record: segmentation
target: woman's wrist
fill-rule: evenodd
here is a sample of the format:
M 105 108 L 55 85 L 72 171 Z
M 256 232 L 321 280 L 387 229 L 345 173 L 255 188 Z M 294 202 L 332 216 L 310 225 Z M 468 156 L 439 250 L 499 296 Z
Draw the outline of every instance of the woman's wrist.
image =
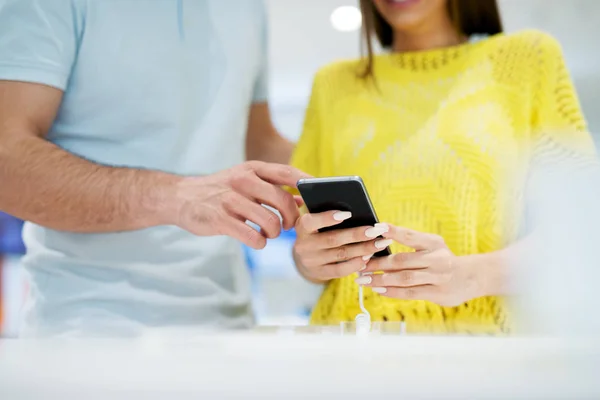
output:
M 488 253 L 471 255 L 461 257 L 461 262 L 466 271 L 466 273 L 473 277 L 473 298 L 489 296 L 500 296 L 508 294 L 507 287 L 507 273 L 509 268 L 505 250 Z

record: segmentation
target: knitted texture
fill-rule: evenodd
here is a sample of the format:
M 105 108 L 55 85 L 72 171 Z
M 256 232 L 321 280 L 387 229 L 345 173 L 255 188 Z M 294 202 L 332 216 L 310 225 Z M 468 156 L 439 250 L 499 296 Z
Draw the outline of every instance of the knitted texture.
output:
M 375 82 L 357 77 L 363 62 L 359 60 L 339 62 L 325 67 L 316 74 L 302 135 L 292 160 L 293 165 L 315 176 L 359 175 L 364 179 L 380 221 L 441 235 L 456 256 L 497 251 L 517 240 L 523 229 L 524 197 L 529 171 L 537 159 L 555 162 L 565 159 L 588 161 L 595 151 L 558 43 L 547 34 L 531 30 L 509 35 L 500 34 L 478 42 L 429 51 L 380 55 L 375 58 Z M 426 301 L 400 300 L 383 297 L 366 288 L 365 304 L 375 321 L 405 321 L 409 332 L 498 334 L 510 332 L 512 325 L 506 300 L 498 297 L 478 298 L 457 307 L 442 307 Z M 355 275 L 329 282 L 313 311 L 311 323 L 330 324 L 353 320 L 359 311 Z M 394 252 L 411 250 L 396 245 L 391 248 Z

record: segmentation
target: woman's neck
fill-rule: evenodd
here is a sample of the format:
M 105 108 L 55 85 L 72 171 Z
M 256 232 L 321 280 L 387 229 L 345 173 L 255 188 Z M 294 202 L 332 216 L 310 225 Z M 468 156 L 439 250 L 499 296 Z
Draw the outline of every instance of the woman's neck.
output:
M 455 46 L 463 43 L 469 39 L 458 33 L 450 21 L 444 21 L 442 24 L 430 25 L 421 29 L 417 29 L 410 32 L 396 31 L 394 33 L 393 52 L 400 52 L 421 51 L 447 47 Z

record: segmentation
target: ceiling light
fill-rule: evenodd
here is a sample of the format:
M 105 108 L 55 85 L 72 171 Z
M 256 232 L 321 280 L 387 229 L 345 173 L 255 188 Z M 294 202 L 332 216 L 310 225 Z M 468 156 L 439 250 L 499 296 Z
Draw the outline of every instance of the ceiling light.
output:
M 362 15 L 360 11 L 357 7 L 353 6 L 342 6 L 337 8 L 332 12 L 331 17 L 331 22 L 334 28 L 335 29 L 341 32 L 349 32 L 358 30 L 362 24 Z

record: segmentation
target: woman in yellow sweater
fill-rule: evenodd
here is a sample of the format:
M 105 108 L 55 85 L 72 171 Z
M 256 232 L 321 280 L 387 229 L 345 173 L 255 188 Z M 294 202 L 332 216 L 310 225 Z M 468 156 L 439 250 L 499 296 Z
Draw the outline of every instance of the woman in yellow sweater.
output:
M 368 57 L 328 65 L 317 73 L 302 135 L 291 164 L 315 176 L 360 175 L 364 180 L 383 225 L 317 234 L 317 229 L 337 223 L 350 216 L 342 211 L 302 216 L 297 225 L 298 240 L 293 251 L 299 271 L 306 279 L 327 285 L 311 317 L 313 324 L 331 324 L 353 320 L 359 311 L 357 296 L 359 283 L 365 286 L 365 304 L 374 320 L 405 321 L 408 331 L 419 332 L 505 333 L 511 330 L 510 314 L 502 296 L 507 294 L 507 256 L 516 249 L 523 232 L 524 192 L 530 167 L 539 160 L 569 157 L 574 160 L 594 160 L 594 149 L 557 41 L 542 32 L 528 31 L 505 36 L 495 0 L 361 0 Z M 391 243 L 394 256 L 369 260 L 373 253 Z M 375 56 L 370 41 L 373 34 L 387 52 Z

